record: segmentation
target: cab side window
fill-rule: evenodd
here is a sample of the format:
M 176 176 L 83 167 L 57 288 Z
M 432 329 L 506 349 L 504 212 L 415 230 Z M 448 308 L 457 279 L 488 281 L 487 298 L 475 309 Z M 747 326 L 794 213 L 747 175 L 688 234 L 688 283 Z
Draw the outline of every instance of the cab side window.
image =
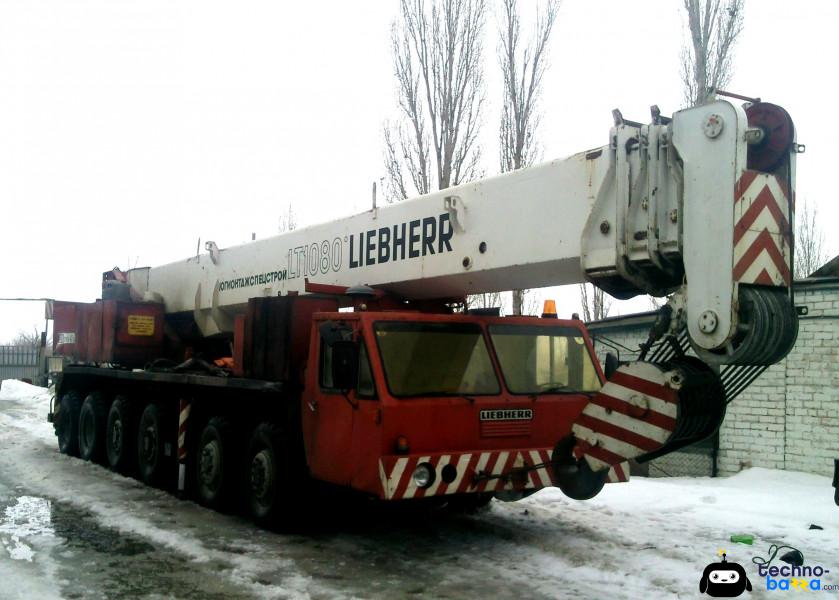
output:
M 375 383 L 373 377 L 368 354 L 365 343 L 361 343 L 359 354 L 359 367 L 357 393 L 360 397 L 371 398 L 376 398 Z
M 365 344 L 361 341 L 359 351 L 358 382 L 356 392 L 359 397 L 366 398 L 376 398 L 375 382 L 373 377 L 368 354 Z M 325 343 L 321 339 L 320 350 L 320 386 L 322 390 L 333 391 L 339 391 L 334 386 L 332 376 L 332 347 Z
M 334 389 L 332 377 L 332 347 L 325 343 L 321 339 L 320 348 L 320 385 L 322 389 L 329 390 Z

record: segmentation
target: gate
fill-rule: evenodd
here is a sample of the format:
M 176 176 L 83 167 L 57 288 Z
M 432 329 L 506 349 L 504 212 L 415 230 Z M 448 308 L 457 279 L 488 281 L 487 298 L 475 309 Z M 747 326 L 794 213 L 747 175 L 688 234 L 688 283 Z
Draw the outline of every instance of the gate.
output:
M 703 441 L 650 461 L 649 477 L 687 476 L 692 477 L 712 477 L 717 475 L 716 465 L 718 449 L 718 432 Z
M 41 372 L 40 365 L 40 348 L 33 346 L 0 346 L 0 381 L 7 379 L 27 379 L 34 382 L 38 379 Z

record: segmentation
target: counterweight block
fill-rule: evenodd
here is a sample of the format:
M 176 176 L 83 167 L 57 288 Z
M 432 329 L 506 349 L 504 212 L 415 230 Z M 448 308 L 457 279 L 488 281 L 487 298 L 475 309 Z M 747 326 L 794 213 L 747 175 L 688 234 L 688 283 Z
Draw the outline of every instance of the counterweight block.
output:
M 576 441 L 573 452 L 579 463 L 585 462 L 592 472 L 602 472 L 627 460 L 647 461 L 704 439 L 714 433 L 722 422 L 725 412 L 725 395 L 719 375 L 699 359 L 692 357 L 679 357 L 662 364 L 639 362 L 622 365 L 583 410 L 571 428 Z

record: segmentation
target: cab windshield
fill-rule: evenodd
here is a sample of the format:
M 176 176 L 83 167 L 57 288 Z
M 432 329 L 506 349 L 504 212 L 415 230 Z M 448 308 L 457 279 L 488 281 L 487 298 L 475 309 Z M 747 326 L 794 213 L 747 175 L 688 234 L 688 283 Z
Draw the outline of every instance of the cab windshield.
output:
M 481 328 L 478 324 L 455 323 L 377 322 L 374 326 L 375 337 L 382 360 L 386 379 L 391 395 L 404 397 L 426 395 L 496 395 L 501 391 Z
M 594 392 L 600 389 L 601 383 L 583 338 L 578 330 L 570 327 L 523 326 L 515 325 L 490 325 L 489 331 L 507 388 L 514 394 L 528 394 L 574 392 Z

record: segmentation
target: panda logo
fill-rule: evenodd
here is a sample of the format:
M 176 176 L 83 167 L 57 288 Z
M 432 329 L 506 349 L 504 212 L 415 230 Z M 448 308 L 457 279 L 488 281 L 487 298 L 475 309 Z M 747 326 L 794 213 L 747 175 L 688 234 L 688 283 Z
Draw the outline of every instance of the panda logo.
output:
M 705 568 L 699 584 L 700 593 L 706 593 L 712 597 L 738 597 L 745 591 L 752 592 L 752 585 L 746 574 L 745 570 L 739 563 L 726 561 L 726 555 L 723 551 L 721 562 L 708 564 Z

